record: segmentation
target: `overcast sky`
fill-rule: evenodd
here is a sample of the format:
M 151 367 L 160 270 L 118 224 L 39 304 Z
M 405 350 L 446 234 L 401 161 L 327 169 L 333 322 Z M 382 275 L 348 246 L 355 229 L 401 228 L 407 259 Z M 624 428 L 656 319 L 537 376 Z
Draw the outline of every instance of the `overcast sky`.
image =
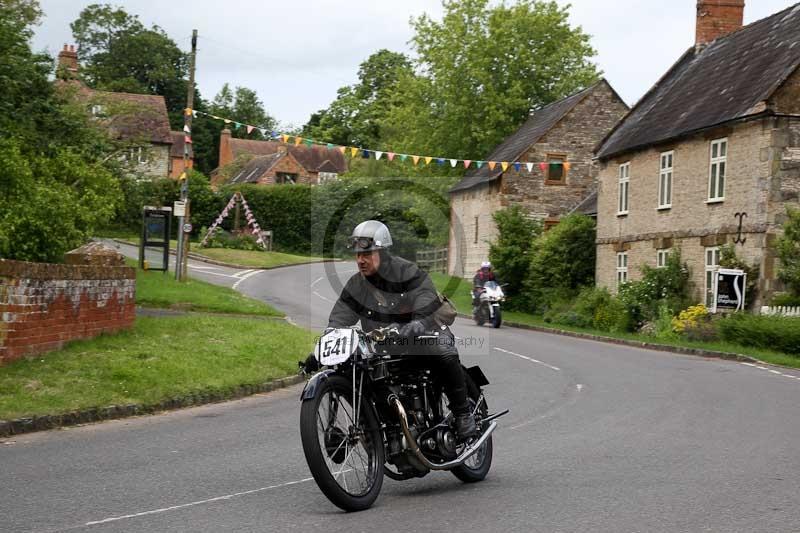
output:
M 269 112 L 283 125 L 303 125 L 312 112 L 328 106 L 335 97 L 337 88 L 356 82 L 359 63 L 380 48 L 410 53 L 407 42 L 412 36 L 409 19 L 426 12 L 435 19 L 441 18 L 442 9 L 440 0 L 305 0 L 292 2 L 269 0 L 128 0 L 111 2 L 138 16 L 146 26 L 159 24 L 184 51 L 189 49 L 192 29 L 198 29 L 197 82 L 202 95 L 210 101 L 225 82 L 255 89 Z M 594 59 L 609 81 L 629 105 L 633 105 L 694 41 L 695 12 L 696 0 L 571 0 L 571 24 L 581 26 L 591 37 L 597 55 Z M 34 48 L 56 55 L 64 43 L 73 43 L 69 25 L 86 5 L 99 2 L 88 0 L 40 0 L 45 16 L 34 37 Z M 745 25 L 795 4 L 796 0 L 746 0 Z M 562 6 L 569 2 L 557 0 Z

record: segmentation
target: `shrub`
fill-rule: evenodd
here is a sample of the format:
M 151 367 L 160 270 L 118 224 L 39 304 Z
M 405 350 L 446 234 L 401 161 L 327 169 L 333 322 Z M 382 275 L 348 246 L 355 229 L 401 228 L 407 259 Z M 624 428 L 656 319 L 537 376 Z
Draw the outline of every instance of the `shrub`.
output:
M 800 210 L 787 208 L 787 218 L 783 228 L 783 234 L 776 244 L 777 254 L 781 262 L 781 267 L 779 273 L 779 277 L 788 285 L 793 295 L 800 296 Z
M 565 325 L 588 328 L 592 328 L 608 332 L 622 332 L 630 330 L 630 318 L 624 304 L 614 297 L 604 288 L 584 288 L 576 299 L 571 301 L 563 300 L 558 300 L 553 303 L 551 308 L 545 314 L 545 321 Z
M 800 355 L 800 318 L 794 318 L 774 316 L 753 315 L 746 313 L 737 313 L 718 321 L 718 327 L 721 337 L 726 341 L 746 346 L 751 346 L 775 350 L 794 355 Z
M 717 333 L 711 315 L 705 305 L 698 304 L 681 311 L 677 318 L 672 319 L 673 331 L 681 335 L 690 340 L 703 341 L 711 341 L 716 339 Z
M 585 215 L 573 214 L 565 217 L 553 228 L 539 236 L 533 244 L 528 276 L 525 282 L 524 294 L 531 307 L 540 312 L 552 305 L 554 298 L 575 297 L 582 288 L 594 284 L 595 258 L 595 221 Z
M 214 234 L 207 242 L 205 247 L 210 248 L 223 248 L 244 250 L 259 251 L 264 249 L 256 242 L 256 238 L 252 235 L 246 233 L 234 234 L 218 229 Z
M 665 267 L 659 268 L 654 268 L 644 265 L 641 270 L 643 275 L 641 280 L 627 283 L 620 288 L 619 299 L 626 305 L 629 314 L 635 325 L 639 327 L 646 322 L 654 322 L 659 316 L 659 309 L 664 304 L 673 315 L 690 304 L 689 287 L 690 272 L 687 265 L 681 262 L 681 251 L 677 249 L 669 254 Z
M 541 225 L 538 221 L 527 218 L 520 206 L 514 206 L 494 213 L 493 217 L 497 225 L 498 233 L 497 241 L 490 245 L 489 259 L 492 263 L 498 278 L 508 285 L 505 292 L 508 299 L 510 308 L 522 307 L 519 296 L 521 292 L 530 267 L 530 250 L 535 239 L 541 232 Z
M 800 306 L 800 295 L 795 295 L 787 293 L 780 293 L 772 298 L 770 305 L 777 307 L 783 306 L 787 306 L 791 307 Z

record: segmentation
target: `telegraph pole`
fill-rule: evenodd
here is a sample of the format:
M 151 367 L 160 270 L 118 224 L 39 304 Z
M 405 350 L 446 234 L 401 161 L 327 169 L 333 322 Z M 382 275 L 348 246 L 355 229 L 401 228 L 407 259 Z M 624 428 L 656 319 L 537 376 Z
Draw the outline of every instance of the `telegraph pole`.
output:
M 188 168 L 190 157 L 190 144 L 192 133 L 193 104 L 195 88 L 194 87 L 197 43 L 197 30 L 193 29 L 189 69 L 189 78 L 187 90 L 187 104 L 184 114 L 184 178 L 181 184 L 180 196 L 185 205 L 185 215 L 179 218 L 178 245 L 176 258 L 175 279 L 184 282 L 187 278 L 188 253 L 189 236 L 191 231 L 190 216 L 190 201 L 188 191 L 189 180 L 188 173 Z

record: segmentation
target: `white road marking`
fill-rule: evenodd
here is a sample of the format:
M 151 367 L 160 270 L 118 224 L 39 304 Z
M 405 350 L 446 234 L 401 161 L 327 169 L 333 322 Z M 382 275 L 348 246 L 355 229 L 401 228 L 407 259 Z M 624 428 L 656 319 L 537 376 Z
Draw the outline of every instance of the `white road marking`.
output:
M 106 523 L 148 515 L 160 513 L 222 500 L 228 500 L 236 497 L 255 493 L 267 490 L 289 486 L 309 481 L 314 479 L 310 477 L 295 481 L 289 482 L 236 493 L 174 506 L 115 517 L 108 518 L 96 521 L 89 521 L 84 525 L 88 526 Z
M 258 273 L 263 272 L 262 270 L 254 270 L 240 277 L 238 281 L 231 287 L 235 290 L 236 290 L 239 284 L 243 281 Z
M 316 291 L 313 291 L 313 294 L 317 296 L 323 300 L 328 302 L 331 303 L 335 303 L 334 301 L 327 298 L 323 296 Z
M 191 262 L 188 266 L 191 268 L 199 270 L 221 270 L 217 267 L 205 266 L 202 266 L 192 263 Z
M 310 288 L 314 289 L 313 288 L 316 284 L 324 279 L 324 276 L 320 276 L 320 277 L 315 280 L 315 281 L 311 283 Z
M 579 384 L 577 384 L 577 388 L 579 392 L 581 391 L 584 386 L 585 385 Z
M 555 371 L 560 371 L 560 368 L 556 367 L 535 359 L 510 351 L 500 348 L 495 347 L 494 349 L 501 352 L 516 356 L 529 361 L 542 365 L 551 369 Z
M 800 380 L 800 376 L 786 373 L 775 370 L 764 366 L 746 362 L 740 362 L 739 364 L 761 370 L 764 370 L 774 374 L 793 379 Z
M 241 277 L 246 274 L 250 272 L 252 272 L 256 269 L 247 269 L 249 270 L 244 270 L 233 274 L 234 277 Z

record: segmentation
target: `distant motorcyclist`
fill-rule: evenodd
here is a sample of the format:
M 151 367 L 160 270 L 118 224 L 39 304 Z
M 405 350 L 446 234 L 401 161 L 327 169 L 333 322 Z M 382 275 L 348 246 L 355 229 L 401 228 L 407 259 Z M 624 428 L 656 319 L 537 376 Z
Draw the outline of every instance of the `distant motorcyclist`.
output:
M 428 365 L 435 371 L 442 381 L 454 416 L 457 433 L 463 440 L 477 433 L 476 425 L 468 403 L 464 376 L 453 334 L 447 326 L 437 323 L 434 314 L 442 303 L 428 274 L 410 261 L 391 255 L 388 249 L 393 243 L 387 227 L 379 221 L 369 220 L 358 225 L 353 231 L 348 246 L 356 253 L 359 272 L 349 279 L 331 312 L 328 327 L 353 327 L 360 319 L 363 330 L 372 330 L 385 327 L 398 329 L 399 345 L 410 347 L 409 355 L 425 357 Z M 439 335 L 433 343 L 418 342 L 417 337 Z
M 473 298 L 472 303 L 473 307 L 477 307 L 480 302 L 480 296 L 486 283 L 490 281 L 498 282 L 492 268 L 492 264 L 488 261 L 482 262 L 480 267 L 473 278 L 473 289 L 472 294 Z

